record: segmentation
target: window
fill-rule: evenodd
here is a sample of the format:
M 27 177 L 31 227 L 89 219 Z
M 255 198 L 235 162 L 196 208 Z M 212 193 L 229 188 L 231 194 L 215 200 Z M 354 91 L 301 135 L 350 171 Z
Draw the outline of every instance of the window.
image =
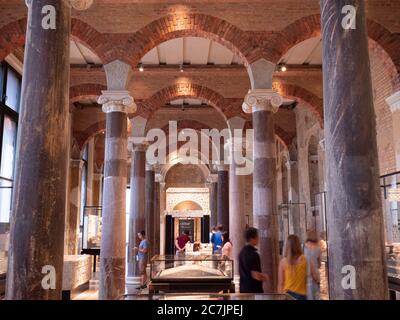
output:
M 10 214 L 12 206 L 12 194 L 14 178 L 14 173 L 16 150 L 18 116 L 21 92 L 21 77 L 12 67 L 5 63 L 0 63 L 0 275 L 7 273 L 7 265 L 8 247 L 10 222 Z
M 10 215 L 11 205 L 11 197 L 13 184 L 17 135 L 18 115 L 21 91 L 21 77 L 12 67 L 5 63 L 1 63 L 0 66 L 0 224 L 8 224 Z

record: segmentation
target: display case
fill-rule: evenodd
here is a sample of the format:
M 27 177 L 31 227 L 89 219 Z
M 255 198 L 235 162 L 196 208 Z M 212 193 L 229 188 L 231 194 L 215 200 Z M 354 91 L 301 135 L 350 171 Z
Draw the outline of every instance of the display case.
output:
M 178 290 L 178 292 L 220 292 L 218 291 L 234 292 L 233 275 L 234 277 L 233 261 L 216 255 L 205 255 L 201 254 L 195 255 L 192 254 L 188 255 L 176 256 L 178 255 L 155 256 L 151 259 L 150 272 L 151 282 L 149 286 L 150 292 L 169 292 Z
M 396 243 L 386 247 L 387 251 L 388 261 L 387 259 L 388 271 L 388 276 L 389 288 L 392 300 L 396 300 L 396 298 L 400 293 L 400 243 Z

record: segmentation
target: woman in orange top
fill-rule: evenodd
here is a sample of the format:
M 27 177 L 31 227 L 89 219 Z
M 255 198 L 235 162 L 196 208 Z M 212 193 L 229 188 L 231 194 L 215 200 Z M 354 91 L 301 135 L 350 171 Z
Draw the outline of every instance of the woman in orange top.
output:
M 279 264 L 278 277 L 278 289 L 280 293 L 285 293 L 297 300 L 307 300 L 307 259 L 303 254 L 300 241 L 298 237 L 294 235 L 290 235 L 287 240 L 284 253 L 284 257 Z M 310 265 L 312 276 L 317 276 L 313 264 Z

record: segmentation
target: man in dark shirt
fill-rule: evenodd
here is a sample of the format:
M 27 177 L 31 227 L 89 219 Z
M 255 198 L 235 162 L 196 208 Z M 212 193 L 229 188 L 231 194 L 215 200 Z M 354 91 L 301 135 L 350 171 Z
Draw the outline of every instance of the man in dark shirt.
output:
M 257 251 L 256 247 L 259 241 L 258 230 L 254 228 L 249 228 L 245 234 L 247 244 L 241 251 L 239 255 L 240 293 L 263 293 L 263 282 L 268 280 L 268 275 L 261 273 L 261 264 L 260 257 Z
M 184 254 L 185 252 L 185 247 L 188 242 L 190 242 L 189 232 L 190 231 L 186 230 L 176 239 L 175 246 L 177 250 L 177 254 Z

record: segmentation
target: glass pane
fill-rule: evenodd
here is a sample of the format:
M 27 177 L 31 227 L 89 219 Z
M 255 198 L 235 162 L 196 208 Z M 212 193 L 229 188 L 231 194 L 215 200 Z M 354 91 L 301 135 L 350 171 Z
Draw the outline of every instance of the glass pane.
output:
M 3 64 L 0 64 L 0 101 L 4 102 L 3 101 L 3 88 L 4 72 L 4 68 Z
M 13 173 L 15 153 L 16 144 L 17 128 L 16 123 L 9 118 L 5 116 L 4 120 L 3 139 L 2 144 L 0 175 L 1 177 L 9 179 L 13 179 Z
M 11 208 L 12 186 L 12 182 L 4 179 L 0 178 L 0 224 L 5 223 L 9 223 L 10 213 Z
M 8 69 L 7 77 L 6 96 L 6 100 L 5 102 L 7 106 L 14 110 L 18 112 L 19 108 L 20 97 L 21 87 L 21 83 L 19 75 L 14 71 L 12 69 Z

